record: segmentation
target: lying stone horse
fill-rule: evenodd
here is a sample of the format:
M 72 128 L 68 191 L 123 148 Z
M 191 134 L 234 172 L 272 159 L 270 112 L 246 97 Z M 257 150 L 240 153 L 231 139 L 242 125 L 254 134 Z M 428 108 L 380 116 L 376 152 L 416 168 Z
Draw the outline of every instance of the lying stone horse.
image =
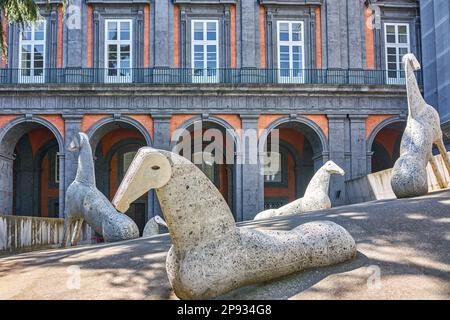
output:
M 86 134 L 80 132 L 77 137 L 69 144 L 69 151 L 79 151 L 77 172 L 75 180 L 70 184 L 67 190 L 65 200 L 65 215 L 63 239 L 61 246 L 65 248 L 72 223 L 76 222 L 70 245 L 76 245 L 79 239 L 82 224 L 84 220 L 93 230 L 102 235 L 106 242 L 111 242 L 132 239 L 139 237 L 139 231 L 137 226 L 131 218 L 124 214 L 117 212 L 108 199 L 96 188 L 95 181 L 94 165 L 92 155 L 91 147 L 89 143 L 89 139 Z
M 166 223 L 159 215 L 156 215 L 150 219 L 149 220 L 146 224 L 143 231 L 143 237 L 148 237 L 152 236 L 157 235 L 160 233 L 159 226 L 162 226 L 167 228 L 167 224 Z
M 339 166 L 332 161 L 327 161 L 315 174 L 308 185 L 304 197 L 303 197 L 277 209 L 270 209 L 261 212 L 255 216 L 254 220 L 259 220 L 277 216 L 282 216 L 294 214 L 298 214 L 306 212 L 326 209 L 331 208 L 331 201 L 328 195 L 329 186 L 331 175 L 336 174 L 343 176 L 346 173 Z
M 428 190 L 427 172 L 426 168 L 429 161 L 434 173 L 441 188 L 445 188 L 446 184 L 438 169 L 437 163 L 432 153 L 433 144 L 436 144 L 443 159 L 448 172 L 450 173 L 450 161 L 445 148 L 438 112 L 431 106 L 426 103 L 422 96 L 418 86 L 414 71 L 420 69 L 420 64 L 413 54 L 406 54 L 403 59 L 407 85 L 408 107 L 409 115 L 408 113 L 407 125 L 403 135 L 400 148 L 400 156 L 393 168 L 393 172 L 391 180 L 391 185 L 395 195 L 399 198 L 418 196 L 427 194 Z
M 330 265 L 345 261 L 354 257 L 356 253 L 355 241 L 345 229 L 335 223 L 326 221 L 307 223 L 289 231 L 260 231 L 237 227 L 229 207 L 219 191 L 200 169 L 183 157 L 166 151 L 144 147 L 139 150 L 115 196 L 113 203 L 119 211 L 126 212 L 131 202 L 152 188 L 155 189 L 171 236 L 172 244 L 167 257 L 166 266 L 168 277 L 176 295 L 183 299 L 205 299 L 215 297 L 242 286 L 269 280 L 296 272 L 307 268 Z

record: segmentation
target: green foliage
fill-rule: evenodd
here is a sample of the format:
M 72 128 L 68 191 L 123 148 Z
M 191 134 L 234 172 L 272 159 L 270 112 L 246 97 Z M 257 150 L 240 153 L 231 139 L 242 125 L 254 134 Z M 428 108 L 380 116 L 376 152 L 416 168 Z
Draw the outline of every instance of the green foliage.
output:
M 6 35 L 4 28 L 4 22 L 11 23 L 18 23 L 22 28 L 25 23 L 32 23 L 43 19 L 39 11 L 39 7 L 34 0 L 0 0 L 0 42 L 2 53 L 6 56 L 7 52 Z M 60 2 L 64 9 L 69 0 L 64 0 Z M 51 0 L 46 0 L 47 6 L 51 6 L 50 5 Z

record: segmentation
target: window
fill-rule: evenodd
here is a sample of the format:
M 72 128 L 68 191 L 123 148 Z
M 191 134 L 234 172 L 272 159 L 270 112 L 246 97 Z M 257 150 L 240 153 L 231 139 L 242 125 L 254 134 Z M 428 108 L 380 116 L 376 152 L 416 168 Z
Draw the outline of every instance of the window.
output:
M 42 21 L 35 24 L 29 24 L 24 26 L 24 28 L 20 34 L 19 45 L 20 49 L 19 56 L 19 81 L 22 83 L 43 83 L 45 75 L 45 54 L 46 22 Z
M 303 22 L 299 21 L 278 21 L 278 78 L 280 83 L 300 83 L 304 82 L 304 73 L 303 71 L 305 62 L 304 55 L 304 33 Z
M 218 82 L 218 76 L 217 69 L 219 64 L 218 47 L 218 20 L 193 20 L 191 28 L 192 32 L 192 62 L 191 64 L 193 68 L 193 82 L 204 82 L 211 83 Z
M 106 72 L 105 77 L 107 82 L 131 82 L 132 78 L 132 32 L 131 28 L 132 24 L 132 20 L 105 20 L 105 64 Z
M 385 43 L 386 65 L 388 83 L 401 84 L 405 83 L 405 78 L 404 67 L 402 62 L 403 56 L 410 51 L 409 42 L 409 28 L 408 24 L 385 24 Z
M 282 154 L 277 152 L 267 152 L 266 156 L 264 158 L 263 162 L 264 162 L 263 166 L 264 174 L 264 182 L 282 183 L 282 173 L 281 169 L 282 158 Z
M 138 151 L 131 151 L 123 154 L 123 169 L 124 175 L 128 170 L 128 169 L 132 162 L 137 152 Z

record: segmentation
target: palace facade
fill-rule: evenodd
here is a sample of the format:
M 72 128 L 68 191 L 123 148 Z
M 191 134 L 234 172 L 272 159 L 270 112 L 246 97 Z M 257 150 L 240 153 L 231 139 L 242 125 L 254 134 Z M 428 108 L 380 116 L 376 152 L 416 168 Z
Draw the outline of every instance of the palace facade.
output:
M 204 130 L 213 128 L 233 136 L 224 147 L 232 152 L 234 162 L 198 164 L 227 200 L 237 221 L 250 219 L 265 208 L 278 207 L 301 196 L 315 171 L 327 160 L 332 159 L 346 171 L 345 177 L 334 177 L 329 193 L 334 205 L 346 204 L 345 182 L 367 174 L 392 167 L 399 154 L 399 145 L 407 114 L 406 88 L 401 59 L 406 52 L 413 52 L 421 62 L 423 55 L 434 56 L 434 70 L 445 72 L 448 89 L 449 45 L 432 52 L 431 29 L 437 38 L 444 34 L 438 14 L 448 12 L 448 1 L 388 0 L 383 1 L 333 0 L 73 0 L 65 13 L 59 1 L 39 1 L 44 21 L 24 28 L 5 24 L 9 55 L 2 58 L 0 72 L 0 214 L 54 217 L 64 217 L 64 191 L 73 180 L 77 169 L 77 156 L 65 149 L 79 131 L 87 133 L 94 149 L 97 187 L 111 200 L 136 151 L 144 145 L 169 150 L 179 141 L 178 129 L 192 130 L 200 122 Z M 278 158 L 280 170 L 264 174 L 260 164 L 242 164 L 240 159 L 259 155 L 244 146 L 239 131 L 256 130 L 259 145 L 264 145 L 272 129 L 279 129 L 280 148 Z M 146 221 L 160 210 L 156 196 L 151 191 L 133 203 L 128 213 L 142 229 Z M 448 110 L 448 90 L 430 80 L 434 75 L 426 61 L 425 94 Z M 421 20 L 421 14 L 428 16 L 433 13 L 433 24 Z M 418 79 L 422 85 L 422 73 L 417 72 Z M 445 45 L 434 38 L 434 43 Z

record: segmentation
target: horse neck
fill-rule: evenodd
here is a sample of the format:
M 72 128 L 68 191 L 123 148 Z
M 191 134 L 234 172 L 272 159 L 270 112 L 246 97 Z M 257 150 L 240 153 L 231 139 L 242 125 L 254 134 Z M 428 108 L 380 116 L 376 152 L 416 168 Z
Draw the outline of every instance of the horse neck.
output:
M 416 77 L 414 73 L 413 67 L 408 60 L 405 64 L 405 68 L 406 82 L 408 101 L 408 106 L 409 116 L 415 118 L 422 110 L 425 104 L 425 102 L 419 88 Z
M 322 168 L 316 172 L 316 173 L 311 180 L 305 192 L 304 198 L 313 198 L 324 193 L 324 194 L 328 194 L 329 185 L 330 179 L 330 175 L 327 171 Z
M 91 148 L 89 144 L 82 144 L 79 154 L 78 159 L 78 167 L 76 176 L 75 180 L 84 184 L 95 186 L 95 176 L 94 165 Z
M 217 189 L 213 184 L 195 165 L 178 155 L 171 154 L 172 166 L 172 176 L 169 182 L 163 187 L 156 190 L 163 214 L 171 236 L 173 246 L 178 252 L 182 252 L 199 245 L 205 244 L 215 239 L 219 239 L 225 234 L 235 231 L 235 222 L 231 212 L 225 200 Z

